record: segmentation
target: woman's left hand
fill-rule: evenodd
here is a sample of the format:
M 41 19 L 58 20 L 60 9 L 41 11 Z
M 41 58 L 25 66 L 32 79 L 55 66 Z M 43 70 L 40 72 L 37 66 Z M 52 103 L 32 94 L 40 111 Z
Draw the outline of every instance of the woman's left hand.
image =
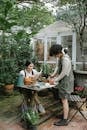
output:
M 55 83 L 55 79 L 54 78 L 50 78 L 49 81 L 50 85 L 54 85 Z

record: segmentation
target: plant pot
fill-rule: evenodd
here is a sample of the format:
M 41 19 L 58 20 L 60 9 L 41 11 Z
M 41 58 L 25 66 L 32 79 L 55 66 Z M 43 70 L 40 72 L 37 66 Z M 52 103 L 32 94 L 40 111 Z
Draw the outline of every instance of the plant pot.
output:
M 12 93 L 14 88 L 14 84 L 8 84 L 10 85 L 5 85 L 4 87 L 5 93 Z
M 27 85 L 35 84 L 36 82 L 36 80 L 32 77 L 25 77 L 24 80 L 24 84 Z

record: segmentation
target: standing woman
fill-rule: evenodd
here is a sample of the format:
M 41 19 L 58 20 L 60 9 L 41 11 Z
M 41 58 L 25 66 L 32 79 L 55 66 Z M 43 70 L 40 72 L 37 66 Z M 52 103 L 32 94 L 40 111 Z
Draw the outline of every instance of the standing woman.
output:
M 58 68 L 59 72 L 57 72 L 58 74 L 58 76 L 54 78 L 54 82 L 56 82 L 59 84 L 57 85 L 59 92 L 59 96 L 61 100 L 63 107 L 63 119 L 62 119 L 59 121 L 54 123 L 54 125 L 59 126 L 61 126 L 68 125 L 68 121 L 69 105 L 68 100 L 70 95 L 73 91 L 74 85 L 74 78 L 72 70 L 71 60 L 69 56 L 67 55 L 69 54 L 65 54 L 64 51 L 64 50 L 61 45 L 55 44 L 56 45 L 52 45 L 50 49 L 50 56 L 56 56 L 54 57 L 59 58 L 59 63 Z

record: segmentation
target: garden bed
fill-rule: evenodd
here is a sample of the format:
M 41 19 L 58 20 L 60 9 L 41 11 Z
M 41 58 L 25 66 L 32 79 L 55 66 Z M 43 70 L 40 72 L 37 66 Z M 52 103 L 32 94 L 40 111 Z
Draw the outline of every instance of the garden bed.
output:
M 7 122 L 8 123 L 13 122 L 11 121 L 15 122 L 20 115 L 19 107 L 22 102 L 22 95 L 19 94 L 21 93 L 19 93 L 15 91 L 14 90 L 13 94 L 9 95 L 0 95 L 0 120 L 3 121 Z

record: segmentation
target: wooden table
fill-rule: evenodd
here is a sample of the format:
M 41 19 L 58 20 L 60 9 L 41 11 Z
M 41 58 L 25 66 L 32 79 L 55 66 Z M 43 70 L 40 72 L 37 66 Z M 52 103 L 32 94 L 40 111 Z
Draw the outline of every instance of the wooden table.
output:
M 55 87 L 56 85 L 57 84 L 53 85 L 48 84 L 50 83 L 40 82 L 36 82 L 35 84 L 27 85 L 19 86 L 17 87 L 23 88 L 28 90 L 37 91 L 41 91 L 45 89 Z
M 41 92 L 44 94 L 44 92 L 48 92 L 49 93 L 45 93 L 45 96 L 40 96 L 39 94 L 40 99 L 41 103 L 45 108 L 46 112 L 46 114 L 40 114 L 40 119 L 38 123 L 38 125 L 42 123 L 47 120 L 53 116 L 58 112 L 60 113 L 60 109 L 59 105 L 60 107 L 60 102 L 59 100 L 54 98 L 52 91 L 52 89 L 50 92 L 50 88 L 53 88 L 51 89 L 55 88 L 56 84 L 54 85 L 47 85 L 47 83 L 41 82 L 37 82 L 37 83 L 33 85 L 34 84 L 30 85 L 26 86 L 27 85 L 18 86 L 19 90 L 20 89 L 24 99 L 22 104 L 25 104 L 23 103 L 28 102 L 28 106 L 29 106 L 33 103 L 31 103 L 34 99 L 36 94 L 38 94 L 38 91 L 40 95 L 40 91 Z M 30 103 L 29 100 L 29 96 L 28 98 L 26 95 L 30 96 L 28 95 L 31 94 L 30 99 Z M 32 95 L 31 92 L 33 93 Z
M 34 107 L 34 103 L 33 103 L 35 99 L 38 101 L 36 102 L 39 102 L 38 98 L 36 99 L 36 96 L 38 96 L 38 92 L 41 91 L 42 91 L 49 88 L 53 88 L 56 86 L 54 85 L 50 85 L 49 83 L 41 82 L 37 82 L 34 84 L 29 85 L 17 86 L 21 91 L 21 92 L 23 95 L 23 104 L 25 102 L 27 106 L 32 106 L 32 103 Z M 40 103 L 42 104 L 44 103 L 41 103 L 41 100 Z

